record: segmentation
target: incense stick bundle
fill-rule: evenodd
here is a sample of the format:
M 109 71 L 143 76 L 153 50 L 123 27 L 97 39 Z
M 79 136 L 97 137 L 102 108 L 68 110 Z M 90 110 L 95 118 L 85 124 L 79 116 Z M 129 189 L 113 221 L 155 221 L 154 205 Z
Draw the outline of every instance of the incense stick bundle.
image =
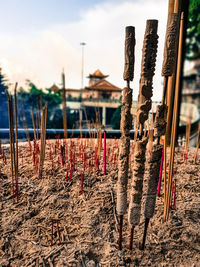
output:
M 139 103 L 137 111 L 137 123 L 140 128 L 140 140 L 136 141 L 134 157 L 134 164 L 132 178 L 130 198 L 129 208 L 128 215 L 128 220 L 131 227 L 130 249 L 132 249 L 133 230 L 135 226 L 139 224 L 140 220 L 141 210 L 141 204 L 143 185 L 143 181 L 145 166 L 145 156 L 146 148 L 148 137 L 143 137 L 142 139 L 143 126 L 148 117 L 148 113 L 151 108 L 152 85 L 152 81 L 155 69 L 157 50 L 158 37 L 157 32 L 158 20 L 147 20 L 145 33 L 143 45 L 143 50 L 141 72 L 140 86 L 139 95 Z
M 131 26 L 126 27 L 125 50 L 125 62 L 124 73 L 123 77 L 126 82 L 127 80 L 127 86 L 123 90 L 122 104 L 121 113 L 121 120 L 120 127 L 121 133 L 119 153 L 119 159 L 118 163 L 119 169 L 118 175 L 117 190 L 117 212 L 120 217 L 120 223 L 119 244 L 119 249 L 121 249 L 122 235 L 123 216 L 126 212 L 127 206 L 127 194 L 128 172 L 128 168 L 130 145 L 130 138 L 131 120 L 132 118 L 130 113 L 132 104 L 132 90 L 129 85 L 129 82 L 133 80 L 134 74 L 134 60 L 135 38 L 135 28 Z
M 8 93 L 8 104 L 9 122 L 9 130 L 10 144 L 10 148 L 11 166 L 12 186 L 13 200 L 13 202 L 15 197 L 16 197 L 18 203 L 19 198 L 18 179 L 18 158 L 16 160 L 16 156 L 18 157 L 18 148 L 17 151 L 17 155 L 16 153 L 14 137 L 14 132 L 13 113 L 13 103 L 12 98 Z M 16 115 L 17 107 L 15 104 L 15 117 Z M 17 83 L 15 87 L 15 91 L 16 93 L 16 89 Z

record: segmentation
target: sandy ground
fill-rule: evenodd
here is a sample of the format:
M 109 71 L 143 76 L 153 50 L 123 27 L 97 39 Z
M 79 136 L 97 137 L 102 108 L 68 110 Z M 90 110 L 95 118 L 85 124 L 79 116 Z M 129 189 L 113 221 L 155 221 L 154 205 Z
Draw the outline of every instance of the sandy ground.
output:
M 150 221 L 146 245 L 146 249 L 142 252 L 138 248 L 138 242 L 142 237 L 144 225 L 143 215 L 139 227 L 135 227 L 133 249 L 129 252 L 129 227 L 127 221 L 127 215 L 124 216 L 123 241 L 123 251 L 118 251 L 118 224 L 116 216 L 116 186 L 118 170 L 117 165 L 118 141 L 110 140 L 108 145 L 109 155 L 107 167 L 107 174 L 103 176 L 103 162 L 101 157 L 99 171 L 92 166 L 89 171 L 88 164 L 84 174 L 83 194 L 80 194 L 81 173 L 83 172 L 83 165 L 77 149 L 77 165 L 70 182 L 66 180 L 66 164 L 63 168 L 57 161 L 59 150 L 56 155 L 52 154 L 54 161 L 54 171 L 52 175 L 52 163 L 49 159 L 49 149 L 56 141 L 48 141 L 43 174 L 43 178 L 39 179 L 33 169 L 32 154 L 24 143 L 20 148 L 19 167 L 19 184 L 20 198 L 18 203 L 13 203 L 12 195 L 9 152 L 8 146 L 3 147 L 7 160 L 6 164 L 0 158 L 0 266 L 81 266 L 86 267 L 103 266 L 200 266 L 200 182 L 200 152 L 196 165 L 192 161 L 194 149 L 189 151 L 187 164 L 183 162 L 180 150 L 175 153 L 175 165 L 177 172 L 174 178 L 177 184 L 176 193 L 177 191 L 176 210 L 171 211 L 169 221 L 163 224 L 163 183 L 161 190 L 161 197 L 157 198 L 155 215 Z M 52 220 L 54 220 L 53 244 L 51 247 L 51 234 Z M 60 236 L 60 243 L 56 222 L 58 221 Z M 87 156 L 95 154 L 87 149 Z M 113 162 L 116 154 L 116 165 Z M 131 168 L 128 176 L 131 178 Z M 79 142 L 77 138 L 74 142 Z

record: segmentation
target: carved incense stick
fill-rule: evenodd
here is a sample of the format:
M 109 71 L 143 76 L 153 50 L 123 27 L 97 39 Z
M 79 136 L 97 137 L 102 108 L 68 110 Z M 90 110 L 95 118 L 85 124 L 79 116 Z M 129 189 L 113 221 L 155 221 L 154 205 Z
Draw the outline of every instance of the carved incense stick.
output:
M 122 238 L 123 216 L 126 212 L 127 206 L 127 194 L 128 172 L 128 168 L 130 145 L 130 140 L 131 118 L 131 113 L 130 113 L 132 102 L 132 90 L 129 85 L 129 82 L 133 80 L 134 74 L 134 59 L 135 37 L 135 28 L 131 26 L 126 27 L 125 51 L 125 63 L 123 79 L 127 81 L 127 86 L 123 90 L 122 104 L 121 115 L 121 122 L 120 127 L 121 133 L 119 155 L 119 169 L 117 187 L 117 212 L 120 217 L 119 234 L 119 249 L 122 250 Z
M 168 220 L 169 212 L 170 201 L 172 181 L 174 158 L 175 142 L 177 130 L 178 110 L 179 95 L 180 81 L 180 73 L 182 57 L 182 47 L 183 35 L 184 15 L 182 11 L 181 16 L 180 26 L 179 43 L 178 52 L 177 69 L 176 84 L 174 101 L 173 118 L 172 129 L 170 147 L 170 153 L 168 178 L 167 185 L 164 202 L 164 221 Z
M 133 233 L 135 226 L 139 224 L 140 220 L 141 208 L 141 204 L 143 185 L 143 179 L 145 167 L 145 156 L 146 148 L 148 137 L 142 137 L 143 127 L 145 121 L 147 120 L 149 111 L 151 108 L 152 86 L 152 82 L 155 69 L 157 50 L 158 37 L 157 32 L 158 20 L 147 20 L 142 53 L 143 51 L 142 59 L 141 74 L 139 94 L 139 103 L 137 111 L 137 124 L 140 129 L 139 140 L 137 140 L 135 147 L 134 160 L 134 164 L 132 178 L 131 188 L 129 209 L 128 214 L 128 219 L 131 226 L 130 249 L 132 249 Z
M 144 250 L 145 246 L 147 231 L 150 218 L 152 218 L 154 213 L 156 198 L 156 194 L 158 183 L 160 165 L 162 154 L 162 147 L 160 144 L 160 136 L 165 135 L 166 129 L 167 107 L 164 103 L 167 89 L 168 77 L 172 75 L 175 69 L 176 55 L 177 30 L 178 24 L 178 14 L 171 13 L 173 14 L 169 14 L 168 20 L 165 40 L 164 55 L 162 70 L 162 76 L 164 76 L 164 81 L 162 101 L 161 105 L 157 107 L 156 115 L 155 119 L 154 128 L 154 135 L 156 139 L 149 162 L 149 171 L 147 192 L 145 204 L 145 209 L 144 213 L 145 217 L 145 222 L 143 240 L 141 245 L 140 243 L 140 249 Z
M 140 244 L 140 249 L 144 250 L 147 232 L 149 221 L 153 216 L 155 208 L 157 190 L 159 177 L 161 159 L 162 155 L 163 146 L 161 144 L 157 143 L 161 136 L 165 134 L 166 128 L 167 106 L 165 105 L 161 105 L 157 107 L 157 108 L 154 126 L 154 136 L 156 140 L 155 140 L 152 151 L 151 156 L 149 160 L 148 177 L 148 181 L 146 197 L 145 202 L 145 208 L 144 210 L 145 222 L 143 240 L 141 246 Z
M 166 32 L 165 41 L 164 52 L 164 56 L 162 68 L 162 76 L 164 76 L 163 94 L 162 99 L 162 103 L 163 105 L 165 100 L 166 94 L 168 81 L 168 77 L 172 75 L 174 73 L 176 60 L 176 45 L 177 41 L 178 25 L 178 14 L 176 13 L 171 13 L 170 15 L 169 13 L 168 19 Z

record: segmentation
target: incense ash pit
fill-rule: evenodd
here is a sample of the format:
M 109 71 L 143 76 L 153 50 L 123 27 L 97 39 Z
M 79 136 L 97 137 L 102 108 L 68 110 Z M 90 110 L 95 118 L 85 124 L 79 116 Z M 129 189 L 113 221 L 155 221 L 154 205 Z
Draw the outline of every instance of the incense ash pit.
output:
M 26 143 L 19 146 L 19 202 L 13 204 L 10 168 L 10 156 L 8 147 L 3 146 L 7 164 L 0 158 L 0 266 L 128 266 L 191 266 L 200 262 L 200 236 L 199 232 L 200 218 L 200 207 L 199 203 L 200 191 L 200 155 L 198 151 L 197 164 L 193 163 L 194 148 L 189 150 L 187 164 L 184 163 L 181 151 L 176 151 L 175 158 L 175 164 L 177 171 L 175 175 L 176 183 L 176 209 L 170 212 L 169 222 L 163 223 L 163 182 L 161 186 L 161 197 L 157 197 L 154 217 L 150 221 L 145 251 L 139 251 L 138 244 L 143 234 L 145 193 L 142 200 L 142 217 L 134 235 L 132 252 L 129 248 L 129 228 L 127 220 L 127 214 L 124 215 L 122 250 L 118 250 L 118 224 L 116 214 L 116 197 L 118 172 L 117 161 L 119 140 L 107 140 L 107 174 L 104 176 L 103 155 L 103 148 L 99 157 L 98 169 L 95 169 L 95 151 L 89 144 L 86 149 L 87 161 L 85 169 L 82 194 L 80 194 L 81 184 L 81 175 L 83 171 L 83 155 L 79 159 L 78 139 L 74 140 L 67 139 L 67 144 L 73 141 L 76 152 L 76 162 L 70 183 L 66 176 L 69 157 L 64 166 L 58 160 L 59 148 L 55 156 L 52 148 L 51 156 L 54 160 L 54 168 L 52 176 L 52 163 L 49 157 L 50 148 L 55 141 L 47 141 L 42 179 L 38 179 L 38 173 L 34 173 L 32 155 Z M 128 189 L 130 193 L 133 161 L 129 169 Z M 144 192 L 146 192 L 147 182 L 147 171 L 145 171 L 144 180 Z M 130 149 L 132 152 L 133 141 L 130 141 Z M 52 220 L 55 224 L 52 233 Z M 70 167 L 67 173 L 70 174 Z M 146 164 L 148 164 L 148 154 Z

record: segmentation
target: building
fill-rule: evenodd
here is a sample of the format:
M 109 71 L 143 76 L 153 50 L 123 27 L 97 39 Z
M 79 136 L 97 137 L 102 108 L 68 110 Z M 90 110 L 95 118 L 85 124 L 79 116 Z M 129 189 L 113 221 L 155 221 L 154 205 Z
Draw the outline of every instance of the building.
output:
M 91 114 L 92 111 L 94 115 L 95 113 L 95 118 L 90 117 L 89 119 L 94 119 L 92 120 L 96 121 L 96 115 L 98 112 L 100 118 L 99 119 L 104 126 L 107 126 L 111 124 L 111 119 L 114 112 L 120 105 L 121 103 L 122 89 L 112 84 L 105 79 L 109 76 L 107 75 L 103 75 L 101 71 L 99 70 L 98 70 L 91 74 L 86 78 L 89 78 L 89 82 L 88 86 L 85 87 L 82 92 L 82 107 L 86 110 L 87 114 Z
M 196 60 L 194 66 L 190 71 L 186 72 L 183 78 L 182 98 L 182 103 L 187 103 L 194 104 L 198 107 L 199 113 L 200 111 L 200 60 Z
M 108 127 L 111 123 L 111 119 L 114 112 L 121 104 L 122 89 L 114 85 L 105 79 L 110 75 L 104 75 L 100 70 L 96 70 L 93 74 L 89 74 L 88 78 L 89 80 L 88 86 L 82 89 L 72 89 L 66 88 L 66 95 L 67 107 L 70 107 L 71 112 L 75 112 L 79 111 L 79 116 L 81 121 L 85 121 L 87 120 L 96 122 L 98 120 L 103 125 Z M 60 90 L 55 84 L 49 89 L 54 93 Z

